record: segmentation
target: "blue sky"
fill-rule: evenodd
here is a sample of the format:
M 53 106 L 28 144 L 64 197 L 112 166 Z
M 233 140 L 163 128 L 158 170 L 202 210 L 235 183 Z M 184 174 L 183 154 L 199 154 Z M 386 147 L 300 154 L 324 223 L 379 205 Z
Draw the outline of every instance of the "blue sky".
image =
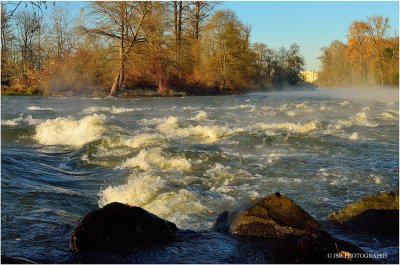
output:
M 392 28 L 391 32 L 398 32 L 399 26 L 399 2 L 395 1 L 354 1 L 356 2 L 342 1 L 335 2 L 327 1 L 297 1 L 293 2 L 275 1 L 224 1 L 218 7 L 218 9 L 228 8 L 233 10 L 243 22 L 251 25 L 252 29 L 252 41 L 263 42 L 272 48 L 278 48 L 282 46 L 288 47 L 292 43 L 296 43 L 300 46 L 301 52 L 305 58 L 306 66 L 306 70 L 316 70 L 320 67 L 318 58 L 321 54 L 321 48 L 329 45 L 333 40 L 337 39 L 345 41 L 347 29 L 351 22 L 355 20 L 364 20 L 367 16 L 380 15 L 385 17 L 389 17 Z M 85 3 L 79 2 L 71 2 L 68 4 L 72 12 L 79 14 L 79 9 L 85 5 Z
M 306 62 L 306 69 L 311 70 L 317 70 L 319 66 L 319 60 L 317 59 L 321 53 L 321 48 L 330 44 L 333 40 L 337 39 L 345 41 L 347 29 L 351 22 L 355 20 L 364 20 L 367 16 L 380 15 L 389 17 L 392 28 L 391 31 L 398 31 L 399 19 L 399 2 L 302 2 L 263 2 L 251 1 L 241 2 L 224 2 L 223 6 L 234 10 L 241 20 L 246 23 L 252 25 L 252 41 L 263 42 L 273 48 L 283 46 L 287 46 L 291 43 L 295 42 L 299 45 Z

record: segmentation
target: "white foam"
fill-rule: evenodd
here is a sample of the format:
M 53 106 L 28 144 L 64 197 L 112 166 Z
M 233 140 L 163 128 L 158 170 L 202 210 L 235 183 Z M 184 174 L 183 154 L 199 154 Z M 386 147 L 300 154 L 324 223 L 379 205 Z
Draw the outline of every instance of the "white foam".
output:
M 361 137 L 360 136 L 357 132 L 355 132 L 353 133 L 349 136 L 350 141 L 351 140 L 357 140 Z
M 372 182 L 375 184 L 381 184 L 382 182 L 382 177 L 377 175 L 371 174 L 370 177 L 372 178 Z
M 365 112 L 360 112 L 351 118 L 351 124 L 354 125 L 358 125 L 370 127 L 375 127 L 379 125 L 380 124 L 375 124 L 368 121 L 367 116 Z
M 29 125 L 29 126 L 38 124 L 42 122 L 42 120 L 41 119 L 33 118 L 31 115 L 25 116 L 22 114 L 21 115 L 19 118 L 15 118 L 10 120 L 2 120 L 1 123 L 3 125 L 9 126 L 13 126 L 24 125 L 24 124 Z
M 143 134 L 139 134 L 134 136 L 134 137 L 124 140 L 123 143 L 125 145 L 132 148 L 140 148 L 152 145 L 158 143 L 162 142 L 163 140 L 162 136 L 158 134 L 154 134 L 144 133 Z
M 386 120 L 397 119 L 399 118 L 399 114 L 392 111 L 386 111 L 382 113 L 381 112 L 380 117 Z
M 101 191 L 100 195 L 99 206 L 101 207 L 112 202 L 118 202 L 125 203 L 130 205 L 141 206 L 146 205 L 148 202 L 156 197 L 160 189 L 165 185 L 165 181 L 163 181 L 160 177 L 146 174 L 142 174 L 137 177 L 133 176 L 133 175 L 128 178 L 127 183 L 122 185 L 116 186 L 111 186 Z
M 54 110 L 53 108 L 47 107 L 29 106 L 31 107 L 27 107 L 26 109 L 28 110 L 39 111 L 50 110 Z
M 298 114 L 294 111 L 287 111 L 286 114 L 288 117 L 293 117 L 297 115 Z
M 200 108 L 198 107 L 186 106 L 182 108 L 185 110 L 195 110 Z
M 341 101 L 343 102 L 339 102 L 338 105 L 343 106 L 341 107 L 349 105 L 351 103 L 347 101 Z
M 299 104 L 294 104 L 294 107 L 297 109 L 308 109 L 309 107 L 307 103 L 297 103 Z
M 200 111 L 193 119 L 197 121 L 199 121 L 207 119 L 207 113 L 203 111 Z
M 16 119 L 8 120 L 2 120 L 1 123 L 2 125 L 11 126 L 17 126 L 19 124 L 18 119 L 17 117 Z
M 267 162 L 270 164 L 271 164 L 279 160 L 283 157 L 284 157 L 284 154 L 282 153 L 271 153 L 269 154 L 261 156 L 267 158 Z
M 204 213 L 208 212 L 208 208 L 201 203 L 200 200 L 196 194 L 186 189 L 180 189 L 177 191 L 173 191 L 161 193 L 157 198 L 147 205 L 146 204 L 145 209 L 162 217 L 167 218 L 172 221 L 176 223 L 181 227 L 185 227 L 185 223 L 187 222 L 190 217 L 187 215 L 195 213 Z
M 349 118 L 351 119 L 347 120 L 339 120 L 334 124 L 329 125 L 328 127 L 328 131 L 331 130 L 340 130 L 346 127 L 353 126 L 355 125 L 360 126 L 375 127 L 379 125 L 379 124 L 372 123 L 368 121 L 367 116 L 365 112 L 360 112 L 355 115 Z
M 251 108 L 255 107 L 252 105 L 246 104 L 242 104 L 238 106 L 227 107 L 226 109 L 232 110 L 241 109 Z
M 138 124 L 145 125 L 158 125 L 164 122 L 165 120 L 165 118 L 154 118 L 150 119 L 142 119 L 138 121 L 140 123 Z
M 353 118 L 353 120 L 357 123 L 363 124 L 364 123 L 367 121 L 367 117 L 365 112 L 360 112 L 356 114 Z
M 231 129 L 227 127 L 223 126 L 219 126 L 211 125 L 212 126 L 204 125 L 198 125 L 194 126 L 190 125 L 186 127 L 180 126 L 178 118 L 170 116 L 156 128 L 163 134 L 169 137 L 177 137 L 194 138 L 199 141 L 203 143 L 212 143 L 217 141 L 224 137 L 243 131 L 241 128 L 237 129 Z
M 167 186 L 165 181 L 158 176 L 150 175 L 146 173 L 142 174 L 129 176 L 126 184 L 108 187 L 100 192 L 99 206 L 101 207 L 112 202 L 118 202 L 125 203 L 132 206 L 139 206 L 163 218 L 165 218 L 175 223 L 181 228 L 188 228 L 191 226 L 187 226 L 187 221 L 190 221 L 188 215 L 195 213 L 205 213 L 209 211 L 207 207 L 203 206 L 196 194 L 186 189 L 173 189 Z
M 122 113 L 134 111 L 136 109 L 128 108 L 122 108 L 124 107 L 119 108 L 113 107 L 115 106 L 110 107 L 106 107 L 92 106 L 94 107 L 85 108 L 87 109 L 83 110 L 83 113 L 88 114 L 92 114 L 98 112 L 108 112 L 113 114 L 117 114 Z
M 167 171 L 191 171 L 191 162 L 183 157 L 167 157 L 167 155 L 162 153 L 160 148 L 155 148 L 153 149 L 145 150 L 141 150 L 137 156 L 129 159 L 121 167 L 134 168 L 138 167 L 142 170 L 159 169 Z
M 303 180 L 299 178 L 291 178 L 283 177 L 279 177 L 275 180 L 279 183 L 292 184 L 292 183 L 299 184 L 303 183 Z
M 215 165 L 204 172 L 204 176 L 208 177 L 208 185 L 210 186 L 210 190 L 219 192 L 224 193 L 233 191 L 236 187 L 230 185 L 237 179 L 245 179 L 249 180 L 253 177 L 250 173 L 244 170 L 240 169 L 236 169 L 229 166 L 225 166 L 219 163 L 215 163 Z
M 321 104 L 319 108 L 320 111 L 331 111 L 334 109 L 328 106 L 323 105 L 325 104 Z
M 319 123 L 319 121 L 314 120 L 304 123 L 268 123 L 270 124 L 264 123 L 257 123 L 255 126 L 256 128 L 264 130 L 283 130 L 295 133 L 306 133 L 318 129 Z
M 82 118 L 83 119 L 75 120 L 74 118 L 70 117 L 51 119 L 41 123 L 36 127 L 36 133 L 34 137 L 39 143 L 46 145 L 68 145 L 78 147 L 95 140 L 101 137 L 106 128 L 104 124 L 106 119 L 104 115 L 93 114 Z

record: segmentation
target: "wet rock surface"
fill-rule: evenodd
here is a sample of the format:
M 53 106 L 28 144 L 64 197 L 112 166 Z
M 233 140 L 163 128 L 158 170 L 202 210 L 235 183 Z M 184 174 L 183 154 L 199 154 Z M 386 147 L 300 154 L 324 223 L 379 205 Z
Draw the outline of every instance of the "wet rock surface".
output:
M 230 263 L 235 264 L 268 264 L 273 263 L 271 256 L 271 251 L 272 241 L 260 238 L 254 238 L 250 239 L 243 237 L 239 237 L 210 230 L 201 231 L 181 230 L 177 230 L 176 235 L 176 239 L 172 242 L 151 247 L 137 247 L 134 251 L 118 252 L 84 252 L 74 256 L 68 263 L 86 263 L 99 264 L 103 263 L 132 264 L 204 264 L 226 264 Z
M 133 207 L 119 203 L 113 203 L 87 214 L 80 220 L 71 237 L 71 248 L 74 252 L 68 263 L 265 263 L 377 263 L 369 253 L 351 243 L 335 238 L 321 229 L 320 224 L 292 200 L 286 196 L 276 193 L 243 206 L 237 210 L 230 212 L 225 212 L 219 216 L 214 229 L 202 231 L 180 230 L 173 224 L 150 213 L 139 207 Z
M 324 264 L 335 263 L 377 263 L 372 259 L 362 249 L 348 242 L 334 238 L 324 231 L 319 232 L 306 235 L 287 235 L 275 241 L 272 247 L 272 251 L 271 251 L 274 262 L 281 263 L 320 263 Z
M 131 249 L 138 246 L 148 246 L 154 244 L 170 242 L 175 239 L 176 225 L 138 207 L 134 207 L 120 203 L 110 203 L 102 208 L 90 212 L 82 218 L 74 229 L 71 236 L 70 245 L 71 250 L 75 252 L 109 250 L 124 250 Z
M 218 218 L 215 227 L 218 231 L 227 232 L 234 234 L 246 236 L 252 236 L 270 238 L 279 238 L 289 234 L 298 235 L 306 234 L 309 231 L 316 231 L 320 230 L 320 224 L 292 200 L 286 196 L 279 193 L 274 193 L 251 204 L 245 205 L 238 209 L 230 212 L 223 212 Z
M 215 230 L 239 236 L 258 238 L 274 239 L 271 251 L 272 262 L 283 263 L 372 263 L 376 262 L 372 258 L 368 257 L 362 249 L 348 242 L 334 238 L 326 232 L 322 230 L 320 224 L 291 199 L 279 193 L 275 193 L 243 206 L 236 210 L 222 213 L 215 224 Z
M 377 194 L 367 196 L 355 202 L 344 207 L 338 211 L 330 213 L 328 217 L 331 221 L 349 228 L 360 230 L 372 233 L 377 233 L 389 235 L 397 237 L 399 236 L 399 195 L 392 192 L 385 192 Z

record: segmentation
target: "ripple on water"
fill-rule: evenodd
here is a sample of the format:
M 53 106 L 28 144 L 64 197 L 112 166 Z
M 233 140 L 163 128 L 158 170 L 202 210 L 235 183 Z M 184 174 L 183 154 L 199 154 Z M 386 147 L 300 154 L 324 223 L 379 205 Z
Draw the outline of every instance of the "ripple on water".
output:
M 326 96 L 320 93 L 300 94 L 270 93 L 256 96 L 222 97 L 155 98 L 150 100 L 45 98 L 12 98 L 2 97 L 2 142 L 6 140 L 7 147 L 2 146 L 2 242 L 6 254 L 18 249 L 29 257 L 39 257 L 61 263 L 60 257 L 67 257 L 69 233 L 76 219 L 87 211 L 114 201 L 137 205 L 177 223 L 180 228 L 195 229 L 209 229 L 215 221 L 219 213 L 254 198 L 278 191 L 290 196 L 319 221 L 326 223 L 326 216 L 331 210 L 335 210 L 370 193 L 394 189 L 398 186 L 398 102 L 387 103 Z M 158 250 L 143 250 L 142 255 L 126 256 L 126 261 L 178 261 L 188 261 L 199 262 L 200 258 L 214 263 L 270 262 L 259 258 L 265 254 L 254 254 L 254 260 L 239 256 L 237 246 L 245 244 L 223 235 L 216 236 L 205 233 L 212 240 L 190 257 L 194 247 L 182 250 L 179 242 L 159 255 L 154 255 Z M 399 253 L 393 241 L 384 241 L 375 248 L 370 246 L 370 238 L 365 235 L 352 236 L 328 226 L 328 231 L 342 238 L 351 238 L 354 244 L 379 252 Z M 190 234 L 192 246 L 205 239 L 195 234 Z M 57 105 L 54 110 L 43 110 Z

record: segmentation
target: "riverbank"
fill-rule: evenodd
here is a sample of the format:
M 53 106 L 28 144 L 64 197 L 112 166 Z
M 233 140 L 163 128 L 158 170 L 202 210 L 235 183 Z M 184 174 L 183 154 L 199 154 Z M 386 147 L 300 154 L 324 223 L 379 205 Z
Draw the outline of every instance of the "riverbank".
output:
M 157 91 L 155 87 L 149 88 L 137 88 L 121 90 L 115 97 L 124 98 L 137 98 L 144 97 L 142 98 L 155 97 L 173 97 L 196 96 L 208 96 L 235 95 L 250 92 L 290 91 L 312 90 L 318 87 L 308 82 L 302 82 L 295 86 L 275 86 L 271 85 L 262 87 L 234 90 L 234 91 L 223 89 L 216 87 L 211 88 L 207 87 L 189 86 L 179 86 L 175 88 L 168 89 L 161 93 Z M 1 95 L 12 96 L 74 96 L 97 97 L 108 97 L 110 89 L 107 87 L 95 86 L 97 87 L 90 86 L 83 88 L 75 88 L 65 89 L 61 91 L 56 89 L 53 91 L 49 91 L 44 89 L 7 86 L 2 86 L 1 91 Z

